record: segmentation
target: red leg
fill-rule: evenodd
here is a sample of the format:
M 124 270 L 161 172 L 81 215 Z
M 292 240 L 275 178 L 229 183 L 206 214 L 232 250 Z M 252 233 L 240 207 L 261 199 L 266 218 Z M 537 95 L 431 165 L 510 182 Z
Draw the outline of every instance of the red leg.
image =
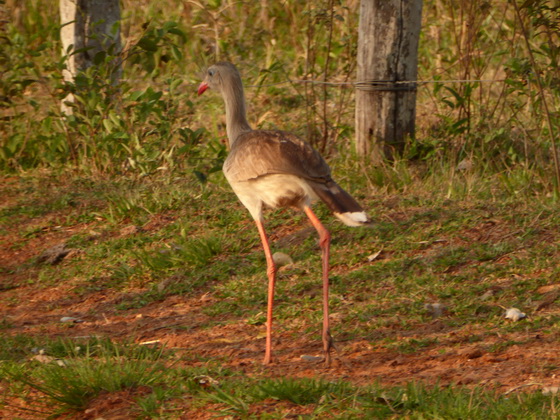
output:
M 330 334 L 329 319 L 329 263 L 330 243 L 331 237 L 329 232 L 323 225 L 311 209 L 310 207 L 306 206 L 303 209 L 317 231 L 319 235 L 319 242 L 322 252 L 322 269 L 323 273 L 322 277 L 323 287 L 323 328 L 322 337 L 325 355 L 325 362 L 327 366 L 330 366 L 331 359 L 330 356 L 330 350 L 334 345 L 333 340 Z
M 265 355 L 263 363 L 268 365 L 271 361 L 271 343 L 272 321 L 274 296 L 274 292 L 276 277 L 276 268 L 272 256 L 267 236 L 263 225 L 262 220 L 256 219 L 256 223 L 263 246 L 267 264 L 268 288 L 268 303 L 267 312 L 266 335 L 266 346 Z

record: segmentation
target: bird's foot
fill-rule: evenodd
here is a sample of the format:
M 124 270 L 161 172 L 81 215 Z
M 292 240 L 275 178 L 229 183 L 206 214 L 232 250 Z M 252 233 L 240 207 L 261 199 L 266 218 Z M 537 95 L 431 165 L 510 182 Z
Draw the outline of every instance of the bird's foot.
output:
M 330 367 L 331 365 L 331 349 L 337 350 L 336 349 L 333 338 L 332 337 L 328 328 L 325 333 L 323 335 L 323 341 L 325 357 L 325 363 L 326 367 Z
M 271 362 L 271 354 L 267 352 L 266 354 L 265 352 L 265 356 L 263 360 L 263 364 L 265 365 L 269 365 Z

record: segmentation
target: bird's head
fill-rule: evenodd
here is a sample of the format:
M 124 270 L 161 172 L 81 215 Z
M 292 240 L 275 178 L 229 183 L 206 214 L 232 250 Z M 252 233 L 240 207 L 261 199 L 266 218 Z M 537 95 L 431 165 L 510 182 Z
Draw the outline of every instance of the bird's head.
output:
M 234 65 L 228 62 L 219 62 L 209 67 L 206 72 L 205 76 L 198 89 L 198 95 L 200 95 L 209 88 L 214 89 L 223 93 L 224 87 L 241 84 L 241 79 L 238 71 Z

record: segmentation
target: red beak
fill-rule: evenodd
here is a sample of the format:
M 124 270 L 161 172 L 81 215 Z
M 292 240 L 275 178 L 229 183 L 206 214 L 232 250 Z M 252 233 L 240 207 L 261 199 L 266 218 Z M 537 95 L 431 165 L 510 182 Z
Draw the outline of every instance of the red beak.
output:
M 198 91 L 198 95 L 201 95 L 204 91 L 208 89 L 208 83 L 204 82 L 202 82 L 199 86 Z

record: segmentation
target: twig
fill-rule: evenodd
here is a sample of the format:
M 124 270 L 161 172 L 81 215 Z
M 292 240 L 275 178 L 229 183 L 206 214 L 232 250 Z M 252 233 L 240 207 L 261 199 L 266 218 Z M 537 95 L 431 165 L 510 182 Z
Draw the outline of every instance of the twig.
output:
M 504 393 L 504 395 L 508 395 L 513 392 L 521 388 L 522 388 L 530 386 L 541 386 L 544 384 L 540 383 L 533 382 L 529 383 L 528 383 L 517 386 L 510 389 Z

